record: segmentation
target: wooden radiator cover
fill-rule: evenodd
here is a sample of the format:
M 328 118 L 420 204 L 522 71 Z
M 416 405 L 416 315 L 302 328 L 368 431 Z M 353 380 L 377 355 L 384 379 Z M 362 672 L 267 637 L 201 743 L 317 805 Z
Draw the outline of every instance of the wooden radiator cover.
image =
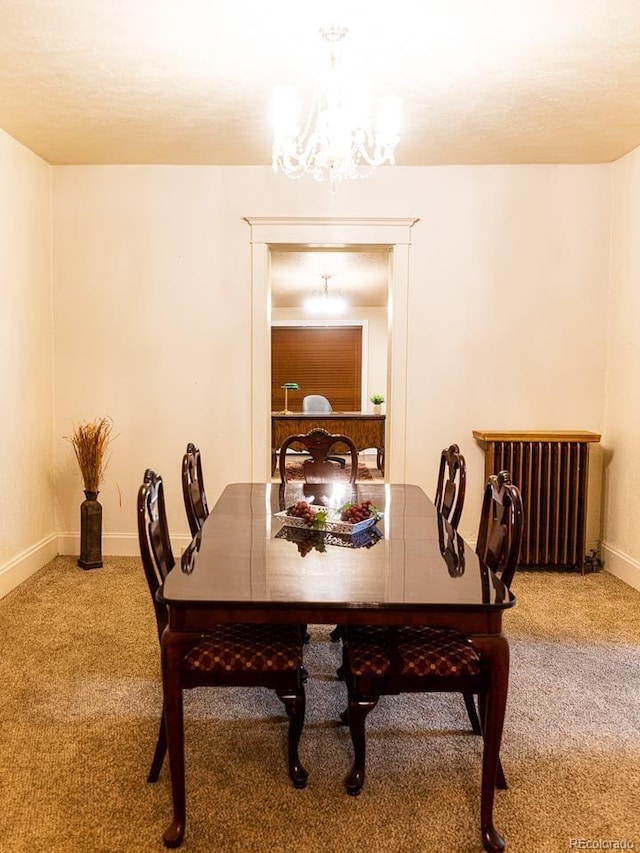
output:
M 512 481 L 521 491 L 524 510 L 524 527 L 520 566 L 527 567 L 584 568 L 589 456 L 589 445 L 600 440 L 600 434 L 586 431 L 489 431 L 473 430 L 473 436 L 485 446 L 485 482 L 489 475 L 505 470 L 510 471 Z

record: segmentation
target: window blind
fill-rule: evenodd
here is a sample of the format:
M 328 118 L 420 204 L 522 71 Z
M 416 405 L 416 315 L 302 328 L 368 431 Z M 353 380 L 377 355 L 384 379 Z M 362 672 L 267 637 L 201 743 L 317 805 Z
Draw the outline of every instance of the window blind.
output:
M 327 397 L 335 411 L 361 411 L 362 333 L 362 326 L 302 327 L 285 327 L 273 326 L 271 332 L 272 392 L 272 411 L 281 411 L 284 407 L 284 391 L 280 386 L 287 382 L 296 382 L 300 387 L 300 391 L 290 391 L 288 395 L 288 408 L 292 411 L 302 411 L 302 397 L 311 394 L 319 394 Z

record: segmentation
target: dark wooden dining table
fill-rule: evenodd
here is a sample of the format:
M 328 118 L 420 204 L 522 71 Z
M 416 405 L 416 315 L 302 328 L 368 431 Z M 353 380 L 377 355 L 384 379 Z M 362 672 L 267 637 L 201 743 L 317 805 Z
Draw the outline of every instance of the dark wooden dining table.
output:
M 480 818 L 483 846 L 494 853 L 505 848 L 505 841 L 493 824 L 494 793 L 506 704 L 509 666 L 509 646 L 502 632 L 502 613 L 516 602 L 514 596 L 481 561 L 470 546 L 444 525 L 431 501 L 418 486 L 403 484 L 370 484 L 322 486 L 291 484 L 242 483 L 227 485 L 202 528 L 157 593 L 168 609 L 169 621 L 161 639 L 164 704 L 173 802 L 173 820 L 163 835 L 166 846 L 178 846 L 182 841 L 186 820 L 183 721 L 179 674 L 185 643 L 194 632 L 204 632 L 214 624 L 230 622 L 449 626 L 468 635 L 487 663 L 491 673 L 482 763 Z M 356 502 L 370 499 L 383 515 L 370 540 L 339 535 L 303 533 L 283 525 L 276 513 L 300 500 L 339 506 L 346 498 Z

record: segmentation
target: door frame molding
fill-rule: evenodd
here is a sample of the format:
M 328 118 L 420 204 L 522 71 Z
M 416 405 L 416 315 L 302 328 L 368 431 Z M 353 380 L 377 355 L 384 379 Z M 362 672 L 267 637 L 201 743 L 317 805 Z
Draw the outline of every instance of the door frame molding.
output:
M 252 482 L 269 482 L 270 476 L 271 446 L 270 396 L 271 384 L 270 337 L 271 319 L 270 248 L 283 244 L 328 248 L 335 247 L 376 245 L 389 247 L 390 253 L 388 318 L 387 409 L 385 450 L 385 474 L 388 482 L 406 482 L 406 437 L 409 256 L 412 228 L 418 218 L 333 218 L 243 217 L 250 227 L 251 265 L 251 414 L 250 469 Z

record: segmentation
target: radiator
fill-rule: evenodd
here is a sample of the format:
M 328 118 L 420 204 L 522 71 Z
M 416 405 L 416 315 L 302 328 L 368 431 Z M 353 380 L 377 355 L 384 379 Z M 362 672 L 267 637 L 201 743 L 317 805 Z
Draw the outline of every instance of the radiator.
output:
M 521 490 L 524 510 L 524 528 L 520 563 L 521 567 L 572 568 L 584 570 L 589 469 L 589 444 L 600 440 L 598 433 L 584 432 L 492 432 L 474 431 L 473 436 L 485 445 L 485 481 L 490 474 L 505 470 L 511 472 L 511 480 Z

